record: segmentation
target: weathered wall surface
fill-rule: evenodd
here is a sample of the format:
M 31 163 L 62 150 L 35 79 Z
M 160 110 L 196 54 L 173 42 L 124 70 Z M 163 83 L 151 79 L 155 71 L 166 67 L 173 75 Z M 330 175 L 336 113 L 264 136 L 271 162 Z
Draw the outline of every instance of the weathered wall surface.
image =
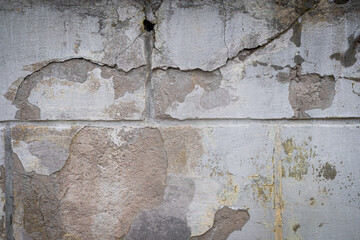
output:
M 0 107 L 0 239 L 34 240 L 47 239 L 161 240 L 284 239 L 360 239 L 360 2 L 356 0 L 262 0 L 258 1 L 176 0 L 151 1 L 131 0 L 49 1 L 2 0 L 0 6 Z

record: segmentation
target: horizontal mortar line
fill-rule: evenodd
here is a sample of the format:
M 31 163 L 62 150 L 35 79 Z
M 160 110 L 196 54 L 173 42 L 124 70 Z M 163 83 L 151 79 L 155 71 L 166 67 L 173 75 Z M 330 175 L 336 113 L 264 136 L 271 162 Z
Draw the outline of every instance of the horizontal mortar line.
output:
M 146 120 L 36 120 L 22 121 L 18 120 L 0 121 L 0 125 L 8 123 L 12 125 L 19 125 L 17 124 L 26 125 L 51 126 L 64 125 L 69 126 L 74 125 L 97 126 L 143 126 L 141 127 L 150 126 L 156 127 L 159 126 L 181 126 L 185 125 L 196 126 L 221 126 L 261 124 L 266 125 L 312 125 L 316 124 L 329 125 L 360 125 L 360 117 L 355 118 L 322 118 L 300 119 L 194 119 L 180 120 L 172 119 L 154 120 L 150 121 Z

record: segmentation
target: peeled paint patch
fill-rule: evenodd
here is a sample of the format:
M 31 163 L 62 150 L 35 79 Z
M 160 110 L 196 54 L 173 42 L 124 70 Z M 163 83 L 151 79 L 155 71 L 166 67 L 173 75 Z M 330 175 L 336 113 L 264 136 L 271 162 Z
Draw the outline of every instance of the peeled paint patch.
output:
M 244 210 L 235 210 L 226 206 L 218 210 L 215 214 L 214 223 L 211 229 L 210 228 L 207 232 L 200 236 L 196 236 L 189 238 L 192 240 L 226 240 L 233 231 L 242 230 L 243 226 L 247 223 L 250 218 L 248 211 Z
M 194 90 L 196 85 L 198 85 L 206 91 L 203 97 L 202 104 L 206 109 L 213 108 L 227 104 L 230 100 L 227 92 L 223 89 L 219 89 L 222 79 L 221 75 L 219 71 L 209 72 L 205 72 L 198 70 L 188 71 L 186 72 L 174 69 L 169 69 L 167 70 L 155 70 L 152 76 L 155 102 L 156 114 L 157 117 L 164 117 L 166 111 L 170 108 L 176 108 L 176 105 L 185 101 L 186 96 Z M 214 98 L 218 96 L 222 97 L 219 100 Z M 212 101 L 213 102 L 205 103 L 208 101 Z
M 71 233 L 87 239 L 98 239 L 99 234 L 105 239 L 119 238 L 126 233 L 132 221 L 140 211 L 155 207 L 162 201 L 165 188 L 166 171 L 167 163 L 160 133 L 157 129 L 134 129 L 128 132 L 121 133 L 122 138 L 132 138 L 133 140 L 119 147 L 113 143 L 108 134 L 109 129 L 87 128 L 80 132 L 74 141 L 68 163 L 60 174 L 62 185 L 62 192 L 67 192 L 63 200 L 60 213 L 64 227 Z
M 149 211 L 141 213 L 133 223 L 129 232 L 125 238 L 126 240 L 135 239 L 171 239 L 182 240 L 180 239 L 188 240 L 191 235 L 191 231 L 186 220 L 186 213 L 195 193 L 195 186 L 192 180 L 180 177 L 173 176 L 169 176 L 167 182 L 164 199 L 161 205 Z
M 22 167 L 21 163 L 17 160 L 15 180 L 16 204 L 16 221 L 15 232 L 20 235 L 22 223 L 27 234 L 34 239 L 61 239 L 66 236 L 76 236 L 83 239 L 103 239 L 107 240 L 118 239 L 125 235 L 134 219 L 140 212 L 154 208 L 162 202 L 164 196 L 167 164 L 161 136 L 158 130 L 149 128 L 120 130 L 100 128 L 84 128 L 73 138 L 70 154 L 65 166 L 60 171 L 48 176 L 41 176 L 34 173 L 26 173 Z M 113 130 L 118 138 L 131 139 L 120 145 L 113 142 Z
M 21 120 L 44 119 L 138 119 L 142 117 L 141 113 L 145 107 L 144 98 L 144 91 L 137 93 L 144 88 L 145 80 L 145 67 L 133 70 L 128 73 L 106 66 L 99 65 L 83 59 L 74 59 L 63 62 L 50 63 L 36 72 L 26 77 L 21 83 L 14 98 L 13 103 L 18 109 L 15 117 Z M 114 111 L 114 105 L 122 104 L 121 109 L 118 106 Z M 92 102 L 87 100 L 92 98 Z M 60 106 L 58 102 L 62 103 Z
M 79 129 L 79 127 L 63 128 L 41 127 L 18 125 L 12 128 L 13 152 L 16 153 L 23 166 L 25 171 L 29 172 L 33 171 L 38 174 L 49 175 L 60 170 L 64 166 L 69 154 L 69 150 L 72 139 Z
M 335 80 L 333 76 L 326 76 L 322 77 L 317 74 L 297 74 L 290 80 L 289 91 L 289 100 L 292 107 L 294 111 L 294 116 L 297 118 L 306 117 L 310 116 L 305 112 L 308 110 L 317 109 L 321 109 L 323 110 L 331 106 L 335 95 Z

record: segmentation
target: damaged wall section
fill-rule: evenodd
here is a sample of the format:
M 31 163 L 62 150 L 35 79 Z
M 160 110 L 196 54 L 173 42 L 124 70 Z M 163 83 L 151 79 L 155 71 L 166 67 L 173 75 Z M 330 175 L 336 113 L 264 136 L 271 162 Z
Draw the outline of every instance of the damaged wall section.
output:
M 83 239 L 126 240 L 154 239 L 161 240 L 312 239 L 360 239 L 360 163 L 359 159 L 360 131 L 360 3 L 356 0 L 271 0 L 247 1 L 197 0 L 193 1 L 173 0 L 98 0 L 82 1 L 4 0 L 0 7 L 0 45 L 3 50 L 0 54 L 0 177 L 0 239 L 31 240 L 79 240 Z

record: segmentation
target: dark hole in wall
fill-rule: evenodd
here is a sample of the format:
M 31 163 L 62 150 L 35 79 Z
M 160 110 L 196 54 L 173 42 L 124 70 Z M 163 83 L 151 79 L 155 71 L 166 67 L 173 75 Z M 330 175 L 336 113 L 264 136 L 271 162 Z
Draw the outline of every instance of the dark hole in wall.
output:
M 349 0 L 335 0 L 334 2 L 337 4 L 345 4 L 349 2 Z
M 145 19 L 143 22 L 144 29 L 148 32 L 152 32 L 150 31 L 154 30 L 154 26 L 155 24 L 150 21 L 149 21 Z

